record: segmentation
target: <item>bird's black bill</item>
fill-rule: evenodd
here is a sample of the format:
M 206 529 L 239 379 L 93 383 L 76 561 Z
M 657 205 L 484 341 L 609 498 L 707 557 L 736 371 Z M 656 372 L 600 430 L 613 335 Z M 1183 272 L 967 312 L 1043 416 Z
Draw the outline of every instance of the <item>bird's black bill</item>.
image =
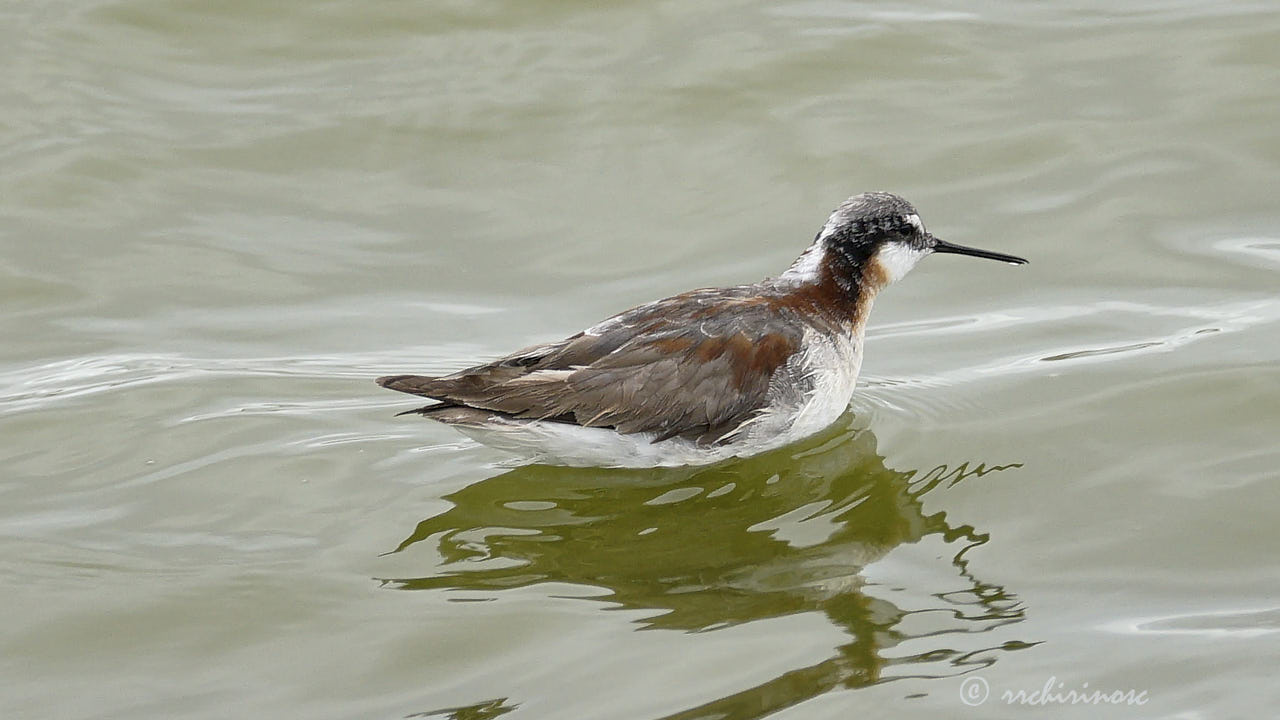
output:
M 937 239 L 932 251 L 939 253 L 946 253 L 966 255 L 1000 261 L 1012 264 L 1029 264 L 1028 260 L 1020 257 L 954 244 Z

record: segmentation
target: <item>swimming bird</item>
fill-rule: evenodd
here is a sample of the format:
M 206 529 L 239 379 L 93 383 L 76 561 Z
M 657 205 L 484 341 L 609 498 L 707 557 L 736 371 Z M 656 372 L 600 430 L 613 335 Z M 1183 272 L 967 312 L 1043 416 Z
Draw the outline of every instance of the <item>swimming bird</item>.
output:
M 543 463 L 574 466 L 637 467 L 697 465 L 762 453 L 823 430 L 841 416 L 849 404 L 861 366 L 866 320 L 878 291 L 901 278 L 930 253 L 954 253 L 1025 265 L 1024 258 L 947 243 L 928 232 L 914 207 L 898 195 L 870 191 L 849 198 L 832 212 L 811 245 L 781 275 L 748 285 L 694 290 L 632 308 L 560 341 L 528 347 L 497 360 L 443 376 L 393 375 L 376 380 L 383 387 L 432 399 L 435 403 L 400 414 L 416 414 L 451 425 L 482 443 Z

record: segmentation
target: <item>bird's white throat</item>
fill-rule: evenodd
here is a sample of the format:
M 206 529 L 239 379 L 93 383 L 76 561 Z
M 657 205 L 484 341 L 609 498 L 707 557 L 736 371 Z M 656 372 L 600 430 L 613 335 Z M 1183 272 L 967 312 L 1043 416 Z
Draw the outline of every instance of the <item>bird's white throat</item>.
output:
M 893 283 L 905 276 L 922 258 L 929 254 L 929 250 L 914 247 L 906 243 L 898 242 L 888 242 L 881 246 L 873 257 L 871 261 L 877 265 L 885 277 L 888 283 Z

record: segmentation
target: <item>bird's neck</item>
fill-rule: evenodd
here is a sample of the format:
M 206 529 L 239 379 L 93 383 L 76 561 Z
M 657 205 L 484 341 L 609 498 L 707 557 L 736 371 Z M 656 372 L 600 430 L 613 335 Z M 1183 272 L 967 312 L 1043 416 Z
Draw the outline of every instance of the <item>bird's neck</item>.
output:
M 835 321 L 860 337 L 875 297 L 888 279 L 873 258 L 857 256 L 838 247 L 829 247 L 820 240 L 811 246 L 777 279 L 783 290 L 796 303 Z

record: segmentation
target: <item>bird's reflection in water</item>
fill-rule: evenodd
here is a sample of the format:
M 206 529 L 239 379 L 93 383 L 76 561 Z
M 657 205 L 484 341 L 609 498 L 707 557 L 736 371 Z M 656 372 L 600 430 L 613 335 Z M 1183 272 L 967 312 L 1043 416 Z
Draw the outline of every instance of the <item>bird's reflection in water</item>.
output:
M 886 469 L 871 431 L 840 427 L 803 444 L 754 458 L 705 468 L 622 470 L 522 467 L 471 485 L 447 497 L 455 507 L 420 523 L 395 551 L 432 539 L 444 558 L 443 571 L 421 578 L 386 579 L 391 588 L 487 591 L 551 582 L 603 588 L 609 592 L 591 599 L 655 612 L 640 622 L 651 628 L 702 631 L 803 612 L 820 612 L 852 638 L 826 661 L 787 672 L 763 684 L 671 717 L 756 718 L 835 689 L 863 686 L 893 678 L 955 675 L 995 661 L 992 650 L 1025 647 L 1026 643 L 985 644 L 939 641 L 923 652 L 884 652 L 907 641 L 957 633 L 980 633 L 1023 619 L 1021 603 L 1001 586 L 982 582 L 970 572 L 964 553 L 989 539 L 971 526 L 950 523 L 945 512 L 925 514 L 921 498 L 930 490 L 1019 465 L 942 465 L 925 472 Z M 934 536 L 947 544 L 954 584 L 912 593 L 916 605 L 922 594 L 932 607 L 904 611 L 887 599 L 893 589 L 866 584 L 860 572 L 898 546 Z M 924 613 L 929 619 L 905 624 L 907 617 Z

